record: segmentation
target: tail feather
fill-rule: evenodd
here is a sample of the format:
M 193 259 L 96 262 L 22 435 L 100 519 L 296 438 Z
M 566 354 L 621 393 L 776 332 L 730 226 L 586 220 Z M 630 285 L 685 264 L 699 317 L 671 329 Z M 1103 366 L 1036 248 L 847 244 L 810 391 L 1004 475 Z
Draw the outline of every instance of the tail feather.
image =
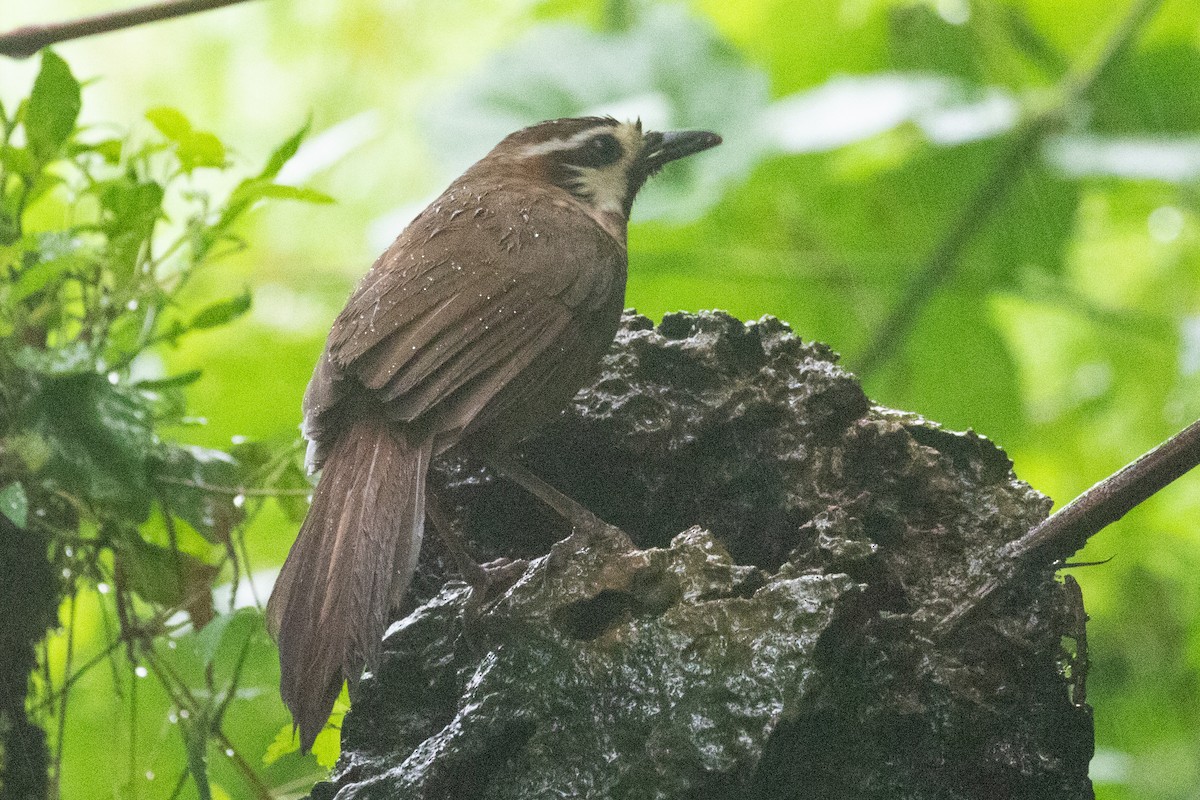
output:
M 423 533 L 425 484 L 432 446 L 431 439 L 379 418 L 360 420 L 338 438 L 328 456 L 309 511 L 278 578 L 267 608 L 267 624 L 279 647 L 281 673 L 280 692 L 300 732 L 302 751 L 307 751 L 326 722 L 344 680 L 356 683 L 364 667 L 375 668 L 392 599 L 402 597 L 414 572 Z

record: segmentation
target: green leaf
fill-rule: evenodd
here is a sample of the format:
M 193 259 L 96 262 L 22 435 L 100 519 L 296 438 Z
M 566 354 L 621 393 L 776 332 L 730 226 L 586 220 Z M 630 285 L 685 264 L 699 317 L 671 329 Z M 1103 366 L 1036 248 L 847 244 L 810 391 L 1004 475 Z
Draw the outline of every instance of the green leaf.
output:
M 23 529 L 27 527 L 28 507 L 28 500 L 23 487 L 20 483 L 14 482 L 0 490 L 0 512 L 19 528 Z
M 9 145 L 0 148 L 0 166 L 5 170 L 17 175 L 31 176 L 36 170 L 31 153 L 28 149 Z
M 87 499 L 88 504 L 102 513 L 116 513 L 138 523 L 149 516 L 151 495 L 147 483 L 149 454 L 155 445 L 149 405 L 141 395 L 128 387 L 111 383 L 103 374 L 85 373 L 57 375 L 43 382 L 24 410 L 22 424 L 40 435 L 46 442 L 50 455 L 44 471 L 45 476 L 74 496 Z M 74 365 L 68 361 L 60 367 L 67 371 Z
M 157 107 L 147 112 L 146 117 L 163 135 L 175 144 L 177 156 L 184 171 L 188 173 L 198 167 L 223 167 L 226 163 L 226 149 L 220 139 L 210 132 L 196 130 L 183 114 L 179 110 L 168 107 Z
M 342 721 L 350 707 L 347 685 L 343 685 L 331 712 L 330 718 L 326 725 L 317 736 L 312 747 L 312 752 L 319 764 L 327 769 L 332 769 L 340 756 L 340 738 Z
M 242 441 L 231 448 L 230 453 L 237 462 L 239 469 L 239 480 L 249 483 L 255 480 L 261 480 L 261 472 L 275 459 L 275 450 L 264 442 L 256 441 Z
M 20 230 L 13 215 L 0 210 L 0 247 L 6 247 L 15 243 L 20 237 Z
M 156 391 L 167 389 L 180 388 L 195 383 L 203 374 L 202 370 L 196 369 L 165 378 L 139 381 L 134 384 L 139 390 Z
M 262 758 L 263 763 L 268 766 L 275 763 L 284 756 L 299 751 L 299 741 L 295 727 L 291 724 L 286 724 L 279 729 L 271 743 L 267 748 Z
M 340 755 L 340 727 L 343 719 L 350 706 L 347 689 L 344 685 L 333 707 L 330 720 L 318 735 L 312 748 L 312 752 L 319 764 L 327 769 L 332 769 Z M 281 757 L 299 751 L 299 740 L 292 725 L 285 725 L 279 730 L 263 756 L 263 762 L 267 765 L 275 764 Z
M 298 524 L 302 522 L 306 516 L 310 505 L 306 496 L 312 492 L 312 485 L 308 480 L 304 472 L 296 462 L 288 462 L 275 480 L 272 488 L 294 492 L 304 492 L 304 494 L 290 493 L 282 493 L 276 496 L 276 500 L 291 522 Z
M 188 138 L 186 142 L 180 144 L 178 154 L 185 171 L 189 172 L 193 169 L 199 167 L 219 168 L 226 165 L 226 150 L 224 145 L 213 133 L 198 131 Z
M 281 199 L 315 203 L 333 203 L 334 199 L 321 192 L 306 188 L 272 183 L 261 179 L 249 179 L 239 184 L 230 197 L 228 203 L 230 211 L 239 213 L 251 204 L 263 199 Z
M 240 651 L 249 637 L 264 630 L 262 615 L 256 608 L 242 608 L 231 613 L 217 615 L 200 630 L 193 632 L 186 637 L 200 662 L 206 665 L 228 660 L 219 659 L 218 654 L 222 651 L 235 653 Z
M 79 257 L 72 255 L 68 255 L 40 262 L 23 271 L 14 284 L 11 296 L 12 302 L 18 302 L 43 289 L 75 267 L 83 263 Z
M 146 112 L 145 117 L 153 124 L 155 128 L 167 138 L 177 143 L 184 142 L 193 133 L 193 127 L 184 114 L 177 109 L 169 107 L 156 107 Z
M 44 439 L 33 432 L 26 431 L 8 436 L 0 441 L 0 450 L 11 456 L 16 457 L 26 470 L 33 473 L 40 472 L 49 460 L 51 453 Z
M 188 327 L 192 329 L 209 329 L 226 324 L 246 313 L 251 307 L 251 296 L 248 289 L 241 294 L 235 297 L 209 305 L 193 317 Z
M 333 198 L 326 194 L 309 188 L 278 184 L 268 184 L 259 188 L 257 193 L 259 197 L 267 199 L 278 199 L 291 200 L 319 204 L 328 204 L 336 202 Z
M 26 136 L 30 150 L 40 162 L 47 162 L 57 156 L 74 129 L 75 123 L 81 108 L 81 97 L 80 86 L 66 63 L 52 51 L 44 50 L 42 54 L 41 67 L 30 96 L 25 117 Z
M 143 245 L 151 238 L 156 224 L 162 216 L 163 186 L 153 181 L 140 181 L 132 173 L 123 176 L 94 184 L 89 190 L 97 195 L 102 206 L 101 229 L 108 236 L 111 264 L 116 272 L 126 275 L 132 274 L 137 264 Z
M 292 158 L 298 150 L 300 145 L 309 132 L 311 125 L 311 118 L 294 134 L 282 143 L 271 155 L 267 163 L 258 178 L 269 182 L 276 177 L 286 162 Z
M 109 164 L 118 164 L 124 147 L 124 142 L 119 139 L 107 139 L 92 143 L 78 142 L 72 144 L 68 149 L 68 154 L 74 156 L 85 153 L 94 153 L 100 155 Z
M 44 195 L 56 187 L 65 183 L 65 180 L 59 175 L 47 172 L 40 172 L 34 179 L 25 197 L 25 202 L 27 207 L 31 205 Z
M 218 572 L 217 568 L 185 552 L 155 545 L 133 536 L 117 548 L 117 566 L 132 589 L 145 600 L 169 607 L 184 606 L 190 611 L 197 625 L 201 625 L 208 620 L 195 610 L 207 608 L 207 619 L 212 618 L 210 589 L 212 580 Z

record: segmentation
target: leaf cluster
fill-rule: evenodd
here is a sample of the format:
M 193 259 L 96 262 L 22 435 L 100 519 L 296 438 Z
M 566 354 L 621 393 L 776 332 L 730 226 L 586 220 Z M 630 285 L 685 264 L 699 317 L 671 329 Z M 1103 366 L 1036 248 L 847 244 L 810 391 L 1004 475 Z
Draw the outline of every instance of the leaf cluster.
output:
M 187 290 L 191 280 L 213 262 L 244 247 L 237 226 L 262 200 L 329 201 L 321 194 L 275 181 L 282 167 L 295 154 L 307 132 L 307 125 L 280 144 L 260 171 L 239 181 L 219 203 L 210 187 L 236 169 L 227 147 L 212 133 L 196 129 L 178 109 L 156 108 L 146 114 L 151 128 L 142 134 L 114 135 L 79 124 L 83 89 L 65 61 L 47 50 L 29 96 L 10 110 L 0 104 L 0 513 L 26 534 L 43 542 L 61 580 L 57 593 L 72 604 L 82 584 L 114 595 L 118 624 L 105 655 L 123 653 L 138 676 L 150 669 L 190 722 L 182 726 L 190 771 L 202 796 L 209 796 L 202 768 L 206 742 L 222 739 L 221 717 L 237 690 L 240 665 L 252 640 L 240 624 L 240 653 L 218 687 L 212 663 L 230 625 L 213 603 L 214 582 L 239 579 L 246 567 L 238 536 L 265 497 L 274 497 L 289 519 L 303 519 L 309 488 L 292 441 L 279 445 L 243 441 L 223 450 L 191 446 L 177 439 L 196 420 L 189 410 L 186 388 L 202 378 L 200 370 L 164 375 L 160 351 L 195 333 L 229 325 L 252 308 L 248 289 L 197 309 Z M 196 657 L 205 669 L 192 681 L 177 656 L 154 655 L 167 635 L 206 627 L 207 648 Z M 62 716 L 73 680 L 70 646 L 58 688 L 48 664 L 36 686 L 46 704 Z

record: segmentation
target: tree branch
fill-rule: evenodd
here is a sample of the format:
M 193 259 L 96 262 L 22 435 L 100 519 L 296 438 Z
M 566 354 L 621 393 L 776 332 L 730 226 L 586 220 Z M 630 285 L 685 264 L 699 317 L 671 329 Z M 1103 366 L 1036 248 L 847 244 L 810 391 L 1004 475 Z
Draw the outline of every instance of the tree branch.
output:
M 243 0 L 166 0 L 166 1 L 125 10 L 107 13 L 56 24 L 22 27 L 0 35 L 0 55 L 18 59 L 29 57 L 43 48 L 60 42 L 99 34 L 175 17 L 187 15 L 247 1 Z
M 1127 512 L 1196 466 L 1200 463 L 1200 420 L 1089 489 L 1007 548 L 1009 556 L 1016 559 L 1024 558 L 1035 552 L 1052 550 L 1055 557 L 1062 558 L 1082 547 L 1090 536 L 1124 516 Z
M 1085 97 L 1134 41 L 1141 30 L 1162 4 L 1163 0 L 1135 0 L 1127 14 L 1110 37 L 1102 40 L 1097 57 L 1087 66 L 1075 68 L 1063 78 L 1058 87 L 1059 100 L 1029 118 L 1014 132 L 989 175 L 962 207 L 962 211 L 927 257 L 907 287 L 901 300 L 875 331 L 871 341 L 857 361 L 856 372 L 863 377 L 892 356 L 938 288 L 954 275 L 964 250 L 969 246 L 1016 183 L 1022 166 L 1029 160 L 1048 133 L 1058 126 L 1065 113 Z
M 1063 558 L 1081 548 L 1091 536 L 1121 518 L 1134 507 L 1200 464 L 1200 419 L 1175 436 L 1095 485 L 1019 539 L 1002 548 L 997 557 L 1008 562 L 997 575 L 989 579 L 936 627 L 934 636 L 939 637 L 952 633 L 999 589 L 1008 584 L 1021 573 L 1023 567 Z

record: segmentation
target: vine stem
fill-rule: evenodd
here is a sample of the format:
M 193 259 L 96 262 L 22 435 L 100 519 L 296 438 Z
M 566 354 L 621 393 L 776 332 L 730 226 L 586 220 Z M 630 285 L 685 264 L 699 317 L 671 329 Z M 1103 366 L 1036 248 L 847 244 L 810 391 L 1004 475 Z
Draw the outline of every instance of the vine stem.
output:
M 899 303 L 878 327 L 857 362 L 855 371 L 861 376 L 869 374 L 894 354 L 938 289 L 955 274 L 964 252 L 982 230 L 1017 182 L 1023 165 L 1031 159 L 1047 134 L 1058 127 L 1065 114 L 1089 94 L 1104 75 L 1133 43 L 1145 25 L 1161 7 L 1163 0 L 1136 0 L 1110 37 L 1102 38 L 1096 57 L 1085 66 L 1076 66 L 1058 83 L 1058 101 L 1033 114 L 1017 128 L 985 179 L 963 205 L 961 212 L 929 254 L 906 288 Z
M 0 54 L 15 59 L 28 58 L 44 48 L 57 43 L 123 29 L 139 25 L 214 9 L 248 1 L 244 0 L 168 0 L 161 2 L 54 24 L 25 26 L 0 35 Z

